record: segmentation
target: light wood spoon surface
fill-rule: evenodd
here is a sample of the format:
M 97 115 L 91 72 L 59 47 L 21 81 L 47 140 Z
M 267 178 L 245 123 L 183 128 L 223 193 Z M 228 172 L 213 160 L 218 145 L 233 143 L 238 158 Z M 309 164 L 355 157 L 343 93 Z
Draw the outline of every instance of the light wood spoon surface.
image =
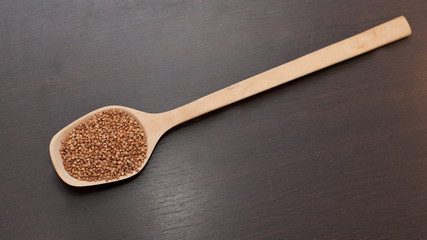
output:
M 401 16 L 396 18 L 354 36 L 328 46 L 289 62 L 215 92 L 185 105 L 169 111 L 161 113 L 147 113 L 130 108 L 121 106 L 108 106 L 93 111 L 76 120 L 58 132 L 51 140 L 49 149 L 52 162 L 56 171 L 63 181 L 72 186 L 88 186 L 108 183 L 122 180 L 133 176 L 143 169 L 152 153 L 158 141 L 163 134 L 173 127 L 179 124 L 214 110 L 285 83 L 311 73 L 367 52 L 410 35 L 411 29 L 405 17 Z M 95 113 L 110 109 L 121 109 L 137 119 L 144 129 L 147 141 L 147 156 L 142 165 L 137 172 L 123 176 L 116 180 L 91 182 L 79 180 L 70 176 L 64 167 L 62 158 L 60 152 L 61 142 L 76 126 L 92 117 Z

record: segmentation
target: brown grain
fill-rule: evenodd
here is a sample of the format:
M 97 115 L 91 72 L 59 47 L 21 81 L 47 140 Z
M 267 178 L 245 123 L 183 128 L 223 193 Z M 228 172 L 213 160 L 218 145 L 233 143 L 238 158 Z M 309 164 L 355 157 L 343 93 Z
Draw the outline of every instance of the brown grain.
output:
M 90 181 L 112 180 L 132 173 L 138 170 L 142 165 L 146 157 L 147 150 L 146 139 L 142 128 L 138 122 L 127 113 L 121 110 L 114 109 L 101 112 L 96 114 L 87 121 L 82 123 L 72 130 L 62 142 L 62 146 L 60 150 L 65 170 L 73 177 L 79 180 Z

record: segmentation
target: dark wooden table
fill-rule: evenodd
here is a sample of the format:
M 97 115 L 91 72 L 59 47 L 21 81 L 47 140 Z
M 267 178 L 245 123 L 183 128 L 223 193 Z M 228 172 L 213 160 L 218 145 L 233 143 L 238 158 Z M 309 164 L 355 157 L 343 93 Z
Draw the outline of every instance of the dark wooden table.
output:
M 397 1 L 279 1 L 71 1 L 59 0 L 21 1 L 3 0 L 0 7 L 0 239 L 427 239 L 427 2 L 423 0 Z M 89 188 L 75 188 L 64 184 L 53 169 L 48 151 L 49 141 L 56 132 L 83 114 L 100 107 L 113 104 L 122 105 L 150 112 L 162 112 L 179 106 L 234 83 L 391 19 L 405 14 L 414 31 L 411 37 L 193 120 L 173 129 L 163 137 L 143 172 L 128 181 Z

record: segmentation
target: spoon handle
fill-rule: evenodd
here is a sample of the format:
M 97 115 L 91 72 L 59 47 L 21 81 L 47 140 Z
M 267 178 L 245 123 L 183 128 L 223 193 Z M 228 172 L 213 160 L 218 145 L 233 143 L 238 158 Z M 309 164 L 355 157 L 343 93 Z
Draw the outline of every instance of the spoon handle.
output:
M 410 35 L 411 29 L 405 17 L 401 16 L 384 23 L 351 37 L 318 50 L 272 69 L 249 78 L 196 100 L 166 113 L 171 114 L 169 119 L 172 120 L 174 126 L 181 123 L 209 112 L 222 107 L 285 83 L 335 64 L 362 54 Z

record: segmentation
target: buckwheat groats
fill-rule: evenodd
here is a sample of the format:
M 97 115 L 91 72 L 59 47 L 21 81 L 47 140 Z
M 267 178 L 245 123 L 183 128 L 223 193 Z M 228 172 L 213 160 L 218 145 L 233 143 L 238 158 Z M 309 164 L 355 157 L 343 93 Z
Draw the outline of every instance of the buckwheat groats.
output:
M 132 173 L 142 166 L 143 161 L 145 160 L 147 151 L 146 138 L 142 128 L 138 122 L 134 118 L 124 111 L 116 109 L 96 113 L 93 117 L 77 126 L 62 142 L 62 146 L 60 151 L 66 171 L 73 177 L 79 180 L 90 181 L 110 180 L 117 179 L 121 176 Z

